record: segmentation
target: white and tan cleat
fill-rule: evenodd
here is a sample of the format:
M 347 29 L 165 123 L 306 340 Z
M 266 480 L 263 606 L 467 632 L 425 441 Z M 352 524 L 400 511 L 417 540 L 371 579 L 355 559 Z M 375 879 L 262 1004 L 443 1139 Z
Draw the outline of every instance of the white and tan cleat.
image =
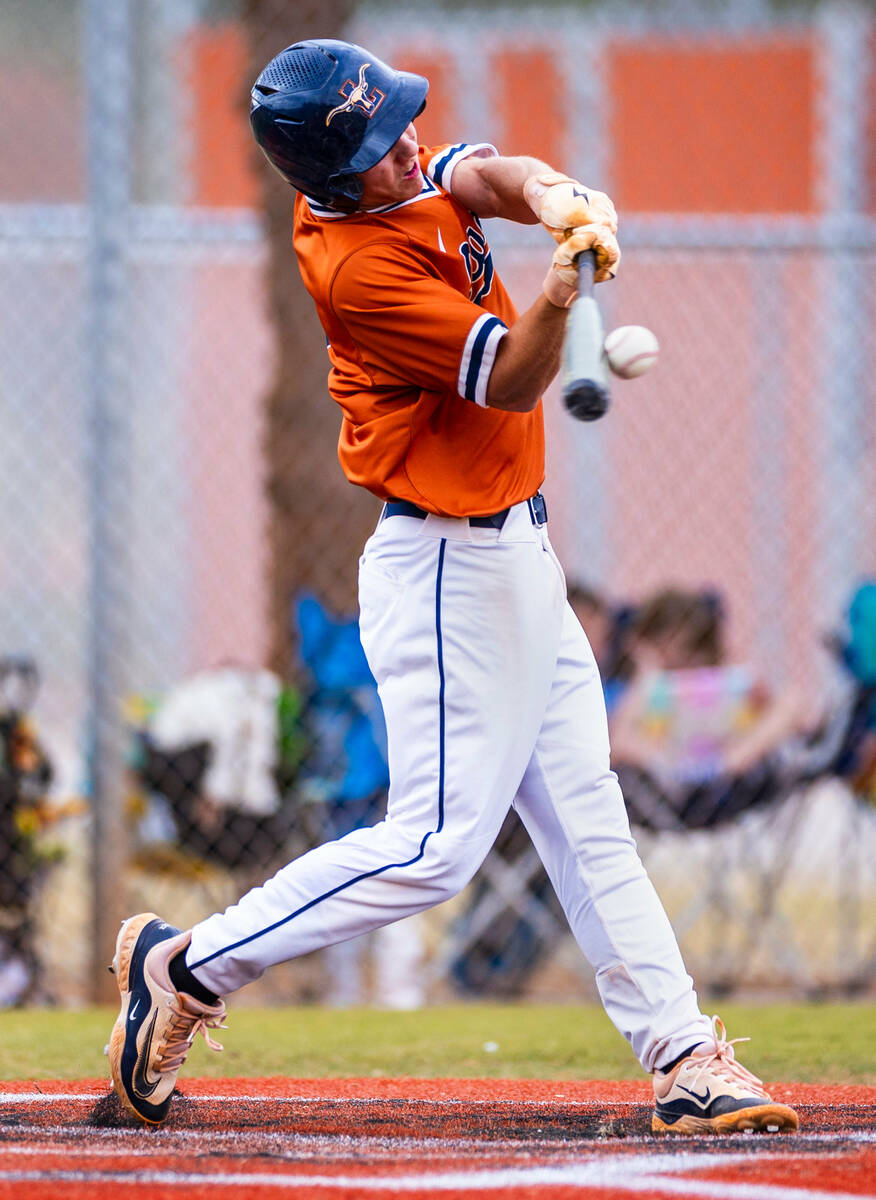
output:
M 724 1025 L 717 1016 L 712 1019 L 713 1043 L 704 1043 L 668 1072 L 654 1071 L 655 1109 L 652 1118 L 652 1132 L 664 1134 L 707 1134 L 755 1131 L 768 1132 L 795 1131 L 799 1125 L 797 1113 L 789 1106 L 774 1102 L 758 1078 L 736 1061 L 733 1045 L 748 1038 L 727 1040 Z
M 185 950 L 191 935 L 165 923 L 153 913 L 144 913 L 125 920 L 119 933 L 112 967 L 121 993 L 121 1007 L 111 1035 L 108 1051 L 113 1086 L 126 1110 L 146 1124 L 160 1124 L 167 1115 L 176 1078 L 196 1034 L 202 1033 L 211 1049 L 222 1050 L 221 1045 L 210 1037 L 208 1028 L 224 1027 L 225 1005 L 220 999 L 216 1005 L 204 1004 L 188 994 L 176 991 L 169 977 L 168 964 L 175 955 Z

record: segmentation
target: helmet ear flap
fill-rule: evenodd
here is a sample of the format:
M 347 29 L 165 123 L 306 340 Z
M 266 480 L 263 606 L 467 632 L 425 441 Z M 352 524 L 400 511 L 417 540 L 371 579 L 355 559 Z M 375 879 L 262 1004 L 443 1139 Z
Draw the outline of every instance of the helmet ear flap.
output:
M 331 195 L 331 206 L 343 212 L 355 212 L 363 189 L 360 175 L 351 173 L 343 173 L 330 176 L 328 180 L 328 189 Z

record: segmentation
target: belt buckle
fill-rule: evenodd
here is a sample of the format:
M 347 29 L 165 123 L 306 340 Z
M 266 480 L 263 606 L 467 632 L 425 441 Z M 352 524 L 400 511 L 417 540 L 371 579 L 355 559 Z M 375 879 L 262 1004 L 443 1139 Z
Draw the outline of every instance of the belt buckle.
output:
M 547 512 L 545 499 L 539 491 L 528 501 L 532 522 L 538 526 L 543 525 L 547 523 Z

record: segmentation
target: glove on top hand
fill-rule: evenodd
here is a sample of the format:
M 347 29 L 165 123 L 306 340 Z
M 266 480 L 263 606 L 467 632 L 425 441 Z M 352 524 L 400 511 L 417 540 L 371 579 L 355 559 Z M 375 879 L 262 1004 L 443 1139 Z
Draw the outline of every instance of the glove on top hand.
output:
M 593 224 L 605 224 L 614 235 L 617 231 L 617 215 L 613 202 L 605 193 L 588 187 L 567 176 L 551 172 L 546 172 L 540 175 L 531 176 L 524 185 L 524 199 L 551 235 L 558 241 L 562 241 L 571 229 Z

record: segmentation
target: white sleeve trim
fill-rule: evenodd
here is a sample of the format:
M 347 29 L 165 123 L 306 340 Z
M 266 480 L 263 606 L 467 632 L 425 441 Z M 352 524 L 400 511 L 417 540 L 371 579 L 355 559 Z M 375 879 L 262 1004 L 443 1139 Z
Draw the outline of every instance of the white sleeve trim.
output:
M 446 191 L 451 191 L 451 183 L 452 175 L 456 165 L 467 157 L 498 157 L 498 151 L 495 146 L 489 143 L 470 144 L 458 143 L 446 149 L 432 159 L 427 169 L 427 175 L 439 186 Z
M 483 408 L 487 405 L 486 394 L 499 343 L 507 332 L 507 326 L 496 316 L 486 313 L 475 321 L 468 336 L 462 354 L 458 378 L 458 394 Z

